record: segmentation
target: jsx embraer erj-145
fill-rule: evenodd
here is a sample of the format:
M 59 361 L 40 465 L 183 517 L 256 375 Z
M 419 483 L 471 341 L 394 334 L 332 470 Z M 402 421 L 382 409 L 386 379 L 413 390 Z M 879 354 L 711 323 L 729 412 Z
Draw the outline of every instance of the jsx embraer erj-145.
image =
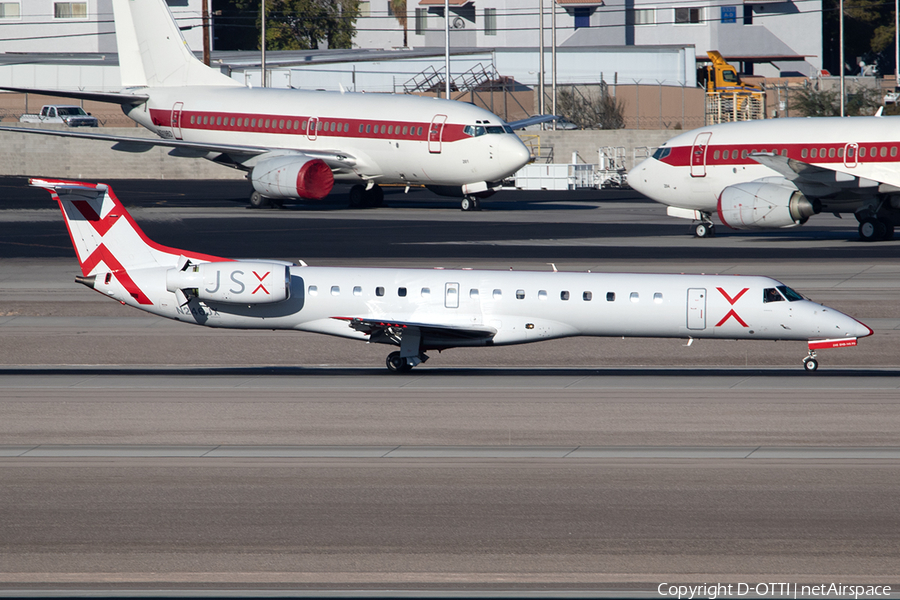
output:
M 231 260 L 160 246 L 147 238 L 107 185 L 32 179 L 31 185 L 47 189 L 60 205 L 83 273 L 75 280 L 120 302 L 160 316 L 209 327 L 249 329 L 293 329 L 400 347 L 386 358 L 390 371 L 406 371 L 427 359 L 426 351 L 462 347 L 498 346 L 577 336 L 615 336 L 678 338 L 710 338 L 808 341 L 809 354 L 804 360 L 805 370 L 817 370 L 817 349 L 857 345 L 857 338 L 873 334 L 868 327 L 846 315 L 806 299 L 776 280 L 754 276 L 540 272 L 425 269 L 316 267 L 269 260 Z
M 121 94 L 4 88 L 121 104 L 126 115 L 160 136 L 160 140 L 85 133 L 9 128 L 0 129 L 114 141 L 114 149 L 135 152 L 147 151 L 155 145 L 172 147 L 174 155 L 204 158 L 244 170 L 254 189 L 250 204 L 258 206 L 294 198 L 321 199 L 330 193 L 335 180 L 357 183 L 350 190 L 351 205 L 379 206 L 384 196 L 379 184 L 422 184 L 439 194 L 461 196 L 463 210 L 478 210 L 481 197 L 488 195 L 507 177 L 531 160 L 529 151 L 509 126 L 494 114 L 467 103 L 405 95 L 371 94 L 249 88 L 198 61 L 190 52 L 164 0 L 113 0 L 119 62 L 123 88 Z
M 866 241 L 891 239 L 900 214 L 900 117 L 853 117 L 849 118 L 796 118 L 728 123 L 701 128 L 672 138 L 629 173 L 628 182 L 636 190 L 656 201 L 668 205 L 668 215 L 697 220 L 696 235 L 702 237 L 713 235 L 712 213 L 716 213 L 723 224 L 735 229 L 783 228 L 801 225 L 816 213 L 854 213 L 859 222 L 859 236 Z

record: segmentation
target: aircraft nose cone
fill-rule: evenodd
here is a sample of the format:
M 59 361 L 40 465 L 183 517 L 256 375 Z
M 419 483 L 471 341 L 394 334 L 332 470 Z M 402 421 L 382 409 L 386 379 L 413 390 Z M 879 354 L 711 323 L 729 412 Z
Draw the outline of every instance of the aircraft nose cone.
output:
M 867 337 L 873 335 L 873 330 L 861 322 L 851 318 L 854 322 L 853 327 L 852 325 L 853 336 L 859 338 Z
M 504 160 L 510 164 L 512 171 L 517 171 L 531 160 L 531 154 L 529 150 L 521 140 L 514 135 L 509 138 L 510 143 L 506 144 L 507 147 L 504 151 Z
M 644 174 L 647 168 L 646 160 L 633 168 L 628 173 L 627 178 L 628 184 L 631 188 L 640 193 L 646 195 L 645 188 Z

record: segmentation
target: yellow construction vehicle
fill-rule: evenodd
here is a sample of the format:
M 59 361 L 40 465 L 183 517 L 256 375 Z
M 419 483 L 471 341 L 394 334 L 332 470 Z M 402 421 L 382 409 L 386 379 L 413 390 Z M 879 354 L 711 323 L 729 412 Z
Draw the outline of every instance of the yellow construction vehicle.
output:
M 698 70 L 698 80 L 706 89 L 706 124 L 710 125 L 723 122 L 759 119 L 765 118 L 765 91 L 762 87 L 741 81 L 736 69 L 726 61 L 718 51 L 707 51 L 711 64 Z

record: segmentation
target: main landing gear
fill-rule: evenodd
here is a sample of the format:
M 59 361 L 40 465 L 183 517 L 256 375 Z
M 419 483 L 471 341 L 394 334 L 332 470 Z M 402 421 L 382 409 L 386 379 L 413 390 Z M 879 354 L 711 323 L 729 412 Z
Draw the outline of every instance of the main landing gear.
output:
M 475 196 L 465 195 L 461 201 L 461 211 L 481 211 L 481 203 L 479 198 Z
M 359 183 L 351 187 L 349 194 L 349 205 L 354 208 L 367 207 L 379 207 L 383 205 L 384 195 L 383 189 L 376 184 L 369 189 Z
M 270 207 L 270 206 L 279 207 L 283 206 L 284 202 L 284 198 L 271 198 L 263 195 L 256 191 L 254 191 L 250 197 L 249 203 L 251 208 L 258 209 Z
M 423 362 L 427 361 L 429 357 L 422 352 L 418 356 L 408 357 L 401 357 L 400 351 L 394 351 L 389 354 L 386 359 L 386 365 L 389 371 L 393 373 L 402 373 L 409 372 L 415 366 Z
M 894 224 L 889 218 L 882 216 L 870 215 L 860 219 L 860 223 L 858 231 L 860 239 L 867 242 L 874 241 L 884 241 L 892 239 L 894 235 Z

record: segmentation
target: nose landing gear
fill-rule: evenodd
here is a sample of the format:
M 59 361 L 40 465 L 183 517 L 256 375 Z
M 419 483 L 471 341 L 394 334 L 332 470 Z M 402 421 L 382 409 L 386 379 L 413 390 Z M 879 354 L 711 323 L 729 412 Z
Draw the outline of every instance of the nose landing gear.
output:
M 466 211 L 481 211 L 481 203 L 479 198 L 475 196 L 470 196 L 468 195 L 463 197 L 461 201 L 461 210 Z
M 808 355 L 803 361 L 804 370 L 808 373 L 813 373 L 817 371 L 818 367 L 818 362 L 816 356 L 816 351 L 810 350 Z

